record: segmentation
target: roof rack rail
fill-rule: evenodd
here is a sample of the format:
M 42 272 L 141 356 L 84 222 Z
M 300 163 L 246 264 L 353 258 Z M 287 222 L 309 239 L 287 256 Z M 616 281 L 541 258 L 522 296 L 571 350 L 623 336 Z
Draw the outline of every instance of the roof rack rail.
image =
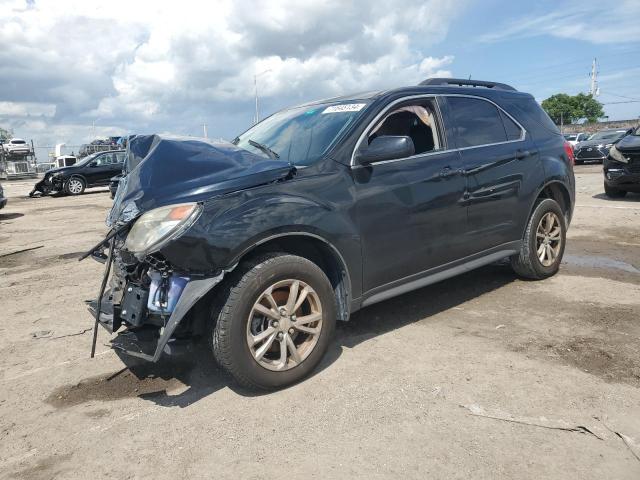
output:
M 423 81 L 418 85 L 423 86 L 435 86 L 439 85 L 442 86 L 446 85 L 457 86 L 482 87 L 500 90 L 513 91 L 517 91 L 515 88 L 509 85 L 502 83 L 487 81 L 465 79 L 447 78 L 430 78 Z

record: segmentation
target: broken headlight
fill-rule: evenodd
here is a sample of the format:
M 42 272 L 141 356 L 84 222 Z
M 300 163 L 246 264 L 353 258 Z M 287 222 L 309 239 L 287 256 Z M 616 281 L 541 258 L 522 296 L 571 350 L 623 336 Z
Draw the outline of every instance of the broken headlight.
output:
M 201 211 L 201 206 L 196 203 L 186 203 L 162 207 L 146 212 L 136 220 L 125 241 L 125 248 L 139 257 L 157 250 L 169 241 L 179 236 L 196 221 Z

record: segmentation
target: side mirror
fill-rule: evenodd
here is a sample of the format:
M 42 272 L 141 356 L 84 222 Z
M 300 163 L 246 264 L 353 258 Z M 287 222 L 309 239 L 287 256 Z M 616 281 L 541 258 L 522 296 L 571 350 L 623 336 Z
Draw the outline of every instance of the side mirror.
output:
M 415 149 L 412 139 L 407 136 L 381 136 L 375 138 L 365 149 L 357 153 L 354 160 L 359 164 L 364 165 L 371 163 L 389 160 L 404 158 L 414 155 Z

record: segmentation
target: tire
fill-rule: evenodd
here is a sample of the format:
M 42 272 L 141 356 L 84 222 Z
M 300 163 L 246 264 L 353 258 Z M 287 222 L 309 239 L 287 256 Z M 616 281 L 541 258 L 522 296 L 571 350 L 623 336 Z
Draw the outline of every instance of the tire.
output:
M 86 187 L 86 183 L 83 178 L 75 176 L 65 182 L 64 189 L 65 193 L 69 195 L 79 195 L 83 193 Z
M 556 274 L 559 269 L 566 243 L 566 223 L 563 211 L 555 200 L 546 198 L 536 203 L 527 225 L 519 254 L 511 256 L 511 265 L 516 274 L 524 278 L 538 280 L 550 277 Z M 549 232 L 545 232 L 546 223 L 550 218 L 554 218 L 554 222 Z M 553 234 L 556 228 L 559 228 L 559 233 Z M 538 253 L 542 247 L 542 254 Z M 546 244 L 548 248 L 541 245 Z M 544 256 L 542 260 L 539 255 Z
M 281 253 L 271 253 L 254 259 L 240 265 L 228 278 L 221 293 L 218 306 L 213 307 L 209 338 L 215 359 L 240 384 L 251 389 L 270 390 L 281 388 L 297 382 L 307 376 L 318 364 L 326 352 L 335 327 L 337 311 L 335 294 L 328 278 L 316 264 L 302 257 Z M 298 298 L 297 302 L 308 287 L 307 293 L 301 305 L 292 314 L 287 308 L 288 298 Z M 268 298 L 267 292 L 272 287 L 271 298 L 284 315 L 263 305 L 275 305 Z M 261 334 L 265 339 L 251 347 L 248 342 Z M 295 281 L 299 284 L 295 297 L 290 297 Z M 285 363 L 281 363 L 283 344 L 286 352 Z M 295 347 L 298 357 L 295 361 L 291 344 Z M 311 323 L 300 324 L 312 318 L 319 318 Z M 271 318 L 264 314 L 265 309 L 276 318 Z M 315 335 L 297 329 L 316 331 Z M 261 348 L 264 356 L 259 359 Z
M 604 186 L 604 190 L 607 197 L 612 198 L 621 198 L 625 197 L 627 192 L 623 190 L 618 189 L 614 187 L 612 187 L 608 186 L 605 182 Z

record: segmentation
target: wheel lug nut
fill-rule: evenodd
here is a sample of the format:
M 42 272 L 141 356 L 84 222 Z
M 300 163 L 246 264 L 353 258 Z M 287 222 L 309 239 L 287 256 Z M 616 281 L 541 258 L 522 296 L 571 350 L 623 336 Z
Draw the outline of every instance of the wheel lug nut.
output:
M 276 328 L 279 326 L 279 322 L 277 321 L 273 321 L 272 324 L 273 327 Z
M 291 327 L 288 331 L 290 335 L 291 334 L 292 335 L 294 333 L 294 329 L 292 328 Z
M 278 340 L 282 340 L 283 336 L 283 335 L 281 332 L 277 334 L 277 338 Z

